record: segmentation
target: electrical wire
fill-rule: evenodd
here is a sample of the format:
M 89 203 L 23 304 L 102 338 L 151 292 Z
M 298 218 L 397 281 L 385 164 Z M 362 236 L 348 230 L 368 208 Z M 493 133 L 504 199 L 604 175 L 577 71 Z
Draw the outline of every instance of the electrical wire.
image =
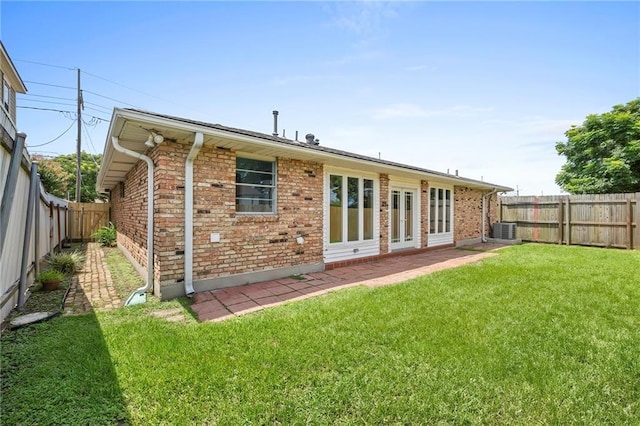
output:
M 75 104 L 64 103 L 62 102 L 50 101 L 34 99 L 21 99 L 20 101 L 34 102 L 50 104 L 54 104 L 66 106 L 75 106 Z
M 153 95 L 149 94 L 139 90 L 122 84 L 106 78 L 84 71 L 81 70 L 81 73 L 91 76 L 110 83 L 127 89 L 144 95 L 150 97 L 167 102 L 173 103 L 175 102 Z
M 74 101 L 77 99 L 72 98 L 68 98 L 52 96 L 41 95 L 29 93 L 25 93 L 27 94 L 16 94 L 20 97 L 25 96 L 32 97 L 36 97 L 53 99 L 66 100 L 70 101 Z
M 77 88 L 72 87 L 68 86 L 58 85 L 47 83 L 37 82 L 33 81 L 29 81 L 25 80 L 24 83 L 41 85 L 46 86 L 62 88 L 66 89 L 77 90 Z
M 87 135 L 91 146 L 92 146 L 94 153 L 97 153 L 97 151 L 94 145 L 93 144 L 92 139 L 84 121 L 83 119 L 82 124 L 85 130 L 86 135 Z M 99 166 L 92 154 L 91 158 L 96 166 L 99 168 L 101 167 Z M 99 154 L 95 154 L 93 155 L 97 155 Z
M 44 146 L 54 142 L 59 139 L 67 133 L 77 121 L 78 120 L 74 120 L 71 124 L 65 131 L 55 138 L 45 143 L 34 145 L 26 145 L 30 148 L 32 148 Z
M 42 108 L 26 106 L 17 106 L 17 108 L 28 109 L 36 110 L 47 111 L 57 112 L 65 114 L 72 114 L 75 116 L 76 112 L 74 111 L 67 110 L 63 110 L 48 108 Z M 107 119 L 100 117 L 92 115 L 88 115 L 91 117 L 104 122 L 110 122 L 110 119 Z M 73 120 L 75 118 L 67 117 L 68 118 Z M 100 111 L 98 112 L 102 112 L 104 111 Z
M 39 62 L 27 60 L 19 59 L 12 59 L 15 61 L 29 63 L 44 66 L 62 69 L 69 70 L 77 70 L 77 68 L 73 68 L 62 66 L 50 64 Z
M 144 109 L 140 107 L 117 99 L 102 95 L 91 91 L 85 90 L 82 91 L 88 93 L 89 93 L 94 95 L 120 103 L 126 105 L 139 109 Z

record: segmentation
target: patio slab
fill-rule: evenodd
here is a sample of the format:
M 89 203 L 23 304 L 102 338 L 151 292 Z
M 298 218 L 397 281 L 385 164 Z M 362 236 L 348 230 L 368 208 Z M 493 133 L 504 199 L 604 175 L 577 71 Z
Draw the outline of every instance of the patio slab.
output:
M 466 250 L 451 248 L 437 250 L 416 254 L 384 259 L 368 263 L 336 268 L 327 271 L 240 286 L 195 294 L 191 307 L 201 321 L 219 321 L 236 316 L 242 315 L 285 303 L 325 294 L 328 292 L 357 285 L 364 285 L 372 288 L 400 283 L 423 275 L 477 261 L 498 254 L 494 251 L 507 246 L 502 244 L 492 243 L 486 243 L 468 247 Z

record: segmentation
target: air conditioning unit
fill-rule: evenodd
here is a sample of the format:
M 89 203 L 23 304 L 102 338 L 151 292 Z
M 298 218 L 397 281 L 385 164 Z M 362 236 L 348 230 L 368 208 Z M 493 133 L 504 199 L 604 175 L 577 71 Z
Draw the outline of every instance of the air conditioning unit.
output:
M 493 238 L 504 239 L 511 240 L 516 239 L 516 223 L 495 223 L 493 226 Z

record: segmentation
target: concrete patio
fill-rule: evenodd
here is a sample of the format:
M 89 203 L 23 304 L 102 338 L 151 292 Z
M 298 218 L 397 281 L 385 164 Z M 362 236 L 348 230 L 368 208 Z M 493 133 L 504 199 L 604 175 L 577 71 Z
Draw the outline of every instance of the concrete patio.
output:
M 219 321 L 230 317 L 242 315 L 285 303 L 317 296 L 340 289 L 360 285 L 375 287 L 403 282 L 413 278 L 440 270 L 452 268 L 496 255 L 495 250 L 506 246 L 495 242 L 466 247 L 466 250 L 451 248 L 389 258 L 367 263 L 337 268 L 310 274 L 198 293 L 193 298 L 192 310 L 198 315 L 200 321 Z

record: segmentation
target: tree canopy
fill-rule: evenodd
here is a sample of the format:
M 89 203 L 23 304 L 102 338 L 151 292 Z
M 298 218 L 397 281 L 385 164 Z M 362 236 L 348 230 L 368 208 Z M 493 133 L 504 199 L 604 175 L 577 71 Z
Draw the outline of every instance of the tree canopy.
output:
M 581 126 L 574 126 L 566 132 L 567 142 L 556 142 L 556 149 L 559 155 L 564 155 L 567 161 L 556 177 L 556 183 L 567 192 L 576 194 L 585 193 L 615 193 L 640 191 L 640 98 L 636 98 L 625 105 L 616 105 L 610 112 L 589 115 Z
M 67 154 L 50 159 L 34 156 L 39 162 L 38 170 L 45 190 L 55 196 L 66 199 L 68 198 L 75 199 L 76 177 L 76 154 Z M 93 202 L 97 199 L 104 198 L 104 195 L 98 194 L 95 187 L 100 163 L 102 158 L 101 154 L 95 155 L 82 151 L 81 156 L 81 202 Z

